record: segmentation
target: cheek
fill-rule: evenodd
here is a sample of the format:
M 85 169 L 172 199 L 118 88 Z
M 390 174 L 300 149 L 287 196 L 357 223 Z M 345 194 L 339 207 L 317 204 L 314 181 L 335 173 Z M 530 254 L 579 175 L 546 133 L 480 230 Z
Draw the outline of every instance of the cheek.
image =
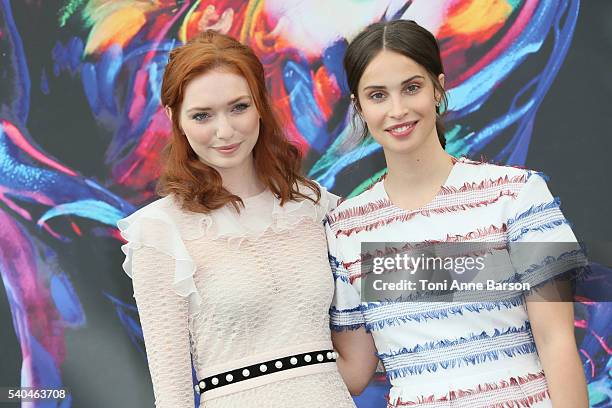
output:
M 214 138 L 214 132 L 211 127 L 204 124 L 186 123 L 188 124 L 183 125 L 183 130 L 189 142 L 192 147 L 195 145 L 201 146 L 210 144 Z
M 384 120 L 385 116 L 385 103 L 383 102 L 378 104 L 368 103 L 363 105 L 361 114 L 363 118 L 370 128 L 376 127 Z
M 233 125 L 234 129 L 240 133 L 245 136 L 253 136 L 259 134 L 259 116 L 256 111 L 251 111 L 238 116 L 233 119 Z
M 414 110 L 418 112 L 422 117 L 432 117 L 435 119 L 436 112 L 435 111 L 436 106 L 433 97 L 429 97 L 424 95 L 414 100 Z

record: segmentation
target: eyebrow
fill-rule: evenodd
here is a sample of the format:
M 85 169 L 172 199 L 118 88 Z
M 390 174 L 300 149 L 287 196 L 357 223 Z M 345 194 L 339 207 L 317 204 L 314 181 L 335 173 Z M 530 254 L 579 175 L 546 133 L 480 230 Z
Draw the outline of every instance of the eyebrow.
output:
M 405 80 L 401 83 L 402 86 L 416 79 L 426 79 L 421 75 L 415 75 Z M 386 86 L 382 85 L 370 85 L 362 89 L 365 91 L 369 89 L 386 89 Z
M 232 100 L 227 103 L 228 106 L 232 105 L 244 99 L 249 99 L 250 101 L 251 97 L 248 95 L 242 95 Z M 193 108 L 189 108 L 186 112 L 187 114 L 193 111 L 203 111 L 212 110 L 212 108 L 208 107 L 191 107 Z

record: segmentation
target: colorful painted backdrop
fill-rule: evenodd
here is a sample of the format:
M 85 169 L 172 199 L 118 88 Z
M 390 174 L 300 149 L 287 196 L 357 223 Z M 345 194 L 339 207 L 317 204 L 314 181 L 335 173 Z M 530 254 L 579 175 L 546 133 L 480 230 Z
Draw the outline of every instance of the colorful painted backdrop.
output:
M 580 189 L 596 183 L 592 173 L 607 166 L 593 159 L 608 141 L 609 119 L 587 120 L 593 112 L 608 112 L 598 95 L 610 88 L 601 73 L 612 61 L 608 39 L 581 42 L 594 48 L 576 48 L 572 43 L 578 27 L 595 28 L 612 37 L 601 14 L 579 10 L 580 0 L 379 0 L 218 0 L 205 1 L 133 0 L 0 0 L 0 270 L 5 291 L 0 298 L 1 350 L 0 386 L 68 387 L 69 397 L 62 403 L 35 403 L 35 407 L 152 406 L 152 392 L 130 280 L 121 269 L 120 239 L 114 223 L 154 199 L 154 186 L 159 174 L 159 154 L 169 137 L 170 125 L 159 105 L 161 78 L 169 50 L 209 27 L 229 34 L 252 47 L 265 65 L 269 91 L 289 137 L 305 153 L 307 174 L 344 197 L 357 194 L 385 170 L 380 146 L 370 141 L 357 146 L 350 127 L 349 97 L 341 62 L 348 41 L 370 22 L 393 19 L 414 19 L 434 33 L 441 44 L 450 101 L 447 112 L 447 149 L 450 153 L 518 165 L 528 165 L 564 178 L 550 181 L 554 192 L 570 199 L 570 208 L 563 207 L 582 239 L 602 239 L 604 230 L 595 213 L 612 201 L 605 193 L 596 200 Z M 576 329 L 593 407 L 612 405 L 611 360 L 612 305 L 584 297 L 577 302 Z M 360 407 L 384 406 L 385 381 L 379 378 L 357 400 Z M 585 8 L 612 11 L 604 2 L 592 0 Z M 570 63 L 572 72 L 562 71 Z

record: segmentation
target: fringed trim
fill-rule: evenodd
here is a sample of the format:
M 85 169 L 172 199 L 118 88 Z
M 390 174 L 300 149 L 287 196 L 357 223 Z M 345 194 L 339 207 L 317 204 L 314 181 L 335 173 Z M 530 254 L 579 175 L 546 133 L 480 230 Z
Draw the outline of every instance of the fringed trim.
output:
M 331 306 L 330 309 L 330 313 L 344 314 L 348 313 L 361 312 L 363 307 L 359 306 L 349 309 L 339 309 L 334 306 Z
M 375 257 L 386 257 L 401 254 L 407 251 L 431 248 L 433 246 L 446 243 L 447 241 L 427 240 L 415 243 L 406 243 L 400 248 L 391 246 L 386 248 L 385 251 L 377 250 L 373 254 L 368 252 L 362 255 L 360 258 L 350 261 L 337 262 L 336 267 L 343 267 L 352 278 L 351 282 L 358 278 L 363 277 L 363 275 L 360 271 L 353 271 L 358 266 L 369 261 Z M 480 250 L 475 250 L 461 254 L 465 256 L 481 256 L 495 250 L 507 250 L 508 246 L 507 242 L 500 240 L 500 242 L 488 241 L 479 243 Z M 491 227 L 483 227 L 486 229 Z
M 349 309 L 338 309 L 332 305 L 329 310 L 330 318 L 330 328 L 336 332 L 350 330 L 355 330 L 361 327 L 366 327 L 363 318 L 361 306 Z
M 378 210 L 390 207 L 392 203 L 387 199 L 380 199 L 368 203 L 364 205 L 355 207 L 351 207 L 345 210 L 334 212 L 328 215 L 329 222 L 331 226 L 340 221 L 345 220 L 356 217 L 365 215 Z
M 479 191 L 511 184 L 518 184 L 521 186 L 525 184 L 528 178 L 528 174 L 522 174 L 510 177 L 507 175 L 494 179 L 485 179 L 479 182 L 466 182 L 459 188 L 452 186 L 442 186 L 440 195 L 448 195 L 460 193 Z
M 337 325 L 330 323 L 330 329 L 336 332 L 340 332 L 351 331 L 357 330 L 362 327 L 366 327 L 364 323 L 347 325 Z
M 340 265 L 336 258 L 332 255 L 328 253 L 328 257 L 330 265 L 334 279 L 334 281 L 339 280 L 346 283 L 350 283 L 349 280 L 348 273 L 345 271 L 339 271 L 339 267 Z
M 534 175 L 541 177 L 544 181 L 548 182 L 550 179 L 550 177 L 544 173 L 539 171 L 531 170 L 527 170 L 527 180 L 528 180 Z
M 584 250 L 582 248 L 565 252 L 558 256 L 560 257 L 548 256 L 539 264 L 534 264 L 522 273 L 515 274 L 517 281 L 530 283 L 530 290 L 523 292 L 524 296 L 529 296 L 543 287 L 553 281 L 574 281 L 579 282 L 584 280 L 588 275 L 591 270 L 588 263 Z M 555 263 L 559 263 L 563 270 L 556 269 L 552 269 L 546 274 L 541 274 L 541 270 Z M 541 280 L 538 282 L 539 279 L 534 279 L 534 274 L 539 274 Z
M 484 302 L 472 303 L 465 305 L 447 307 L 442 309 L 413 313 L 409 313 L 391 317 L 366 323 L 366 329 L 369 331 L 376 331 L 381 330 L 387 327 L 391 327 L 404 324 L 410 321 L 422 322 L 428 319 L 433 320 L 445 319 L 453 315 L 463 315 L 465 311 L 475 313 L 479 313 L 482 311 L 501 310 L 502 308 L 509 309 L 524 304 L 524 297 L 521 295 L 509 299 L 493 302 Z
M 534 264 L 528 269 L 524 272 L 520 274 L 521 278 L 532 273 L 536 272 L 542 268 L 549 265 L 554 262 L 558 262 L 572 260 L 577 260 L 579 255 L 584 261 L 586 255 L 581 247 L 580 249 L 573 250 L 564 252 L 557 257 L 552 256 L 548 256 L 539 264 Z
M 538 225 L 534 227 L 524 227 L 517 231 L 513 234 L 508 237 L 509 242 L 514 242 L 519 240 L 525 235 L 531 232 L 543 232 L 547 230 L 551 230 L 555 228 L 559 227 L 563 225 L 569 225 L 569 222 L 565 218 L 561 216 L 561 218 Z
M 499 241 L 504 240 L 507 229 L 506 223 L 500 226 L 490 225 L 489 227 L 478 229 L 467 234 L 463 235 L 447 235 L 446 238 L 440 241 L 428 241 L 434 243 L 462 242 L 479 240 L 486 237 L 490 238 L 491 235 L 500 235 Z
M 484 331 L 479 334 L 473 334 L 468 337 L 461 337 L 457 339 L 451 340 L 446 339 L 437 341 L 432 341 L 422 344 L 418 344 L 412 348 L 406 348 L 406 347 L 387 353 L 377 353 L 378 357 L 382 359 L 400 356 L 400 355 L 411 354 L 457 346 L 471 342 L 486 339 L 491 339 L 510 334 L 523 333 L 528 333 L 532 330 L 529 321 L 525 321 L 523 325 L 518 327 L 510 327 L 505 330 L 495 329 L 493 334 L 489 334 Z
M 417 249 L 422 246 L 425 247 L 437 244 L 468 242 L 474 241 L 479 242 L 496 242 L 501 243 L 497 246 L 492 246 L 487 248 L 492 249 L 507 249 L 506 240 L 506 236 L 507 228 L 505 223 L 498 227 L 493 224 L 487 227 L 480 228 L 463 235 L 452 235 L 448 234 L 443 240 L 427 240 L 412 246 L 408 245 L 402 247 L 402 250 Z M 368 260 L 366 256 L 371 254 L 366 254 L 363 259 L 358 259 L 346 262 L 344 261 L 339 264 L 346 269 L 351 285 L 356 280 L 361 278 L 365 275 L 361 271 L 355 272 L 351 271 L 360 264 Z M 376 256 L 388 255 L 393 253 L 393 248 L 386 253 L 376 254 Z
M 546 203 L 542 203 L 538 205 L 533 205 L 527 210 L 515 217 L 508 220 L 507 223 L 508 227 L 513 226 L 516 222 L 521 221 L 533 215 L 538 214 L 547 210 L 554 209 L 560 209 L 560 199 L 556 196 L 553 201 Z
M 440 205 L 443 201 L 438 199 L 421 209 L 412 211 L 404 211 L 398 208 L 392 206 L 388 200 L 380 200 L 372 205 L 372 207 L 379 207 L 376 209 L 391 208 L 396 214 L 382 218 L 372 223 L 360 226 L 357 222 L 355 226 L 348 228 L 343 228 L 337 224 L 334 233 L 335 237 L 342 235 L 347 236 L 364 231 L 370 231 L 397 222 L 406 222 L 417 216 L 431 217 L 432 215 L 449 213 L 459 211 L 464 211 L 476 208 L 484 207 L 496 203 L 504 197 L 509 197 L 516 199 L 518 195 L 518 191 L 506 190 L 500 190 L 495 196 L 485 199 L 480 199 L 470 202 L 461 202 L 460 199 L 458 204 Z M 380 203 L 388 203 L 384 208 Z M 348 218 L 343 220 L 347 222 Z M 457 194 L 457 191 L 452 194 Z M 447 187 L 450 189 L 454 187 Z
M 420 214 L 428 216 L 429 215 L 428 210 L 423 210 L 425 211 L 417 212 L 407 213 L 379 220 L 373 223 L 365 225 L 359 225 L 355 227 L 343 230 L 344 229 L 340 229 L 335 232 L 335 238 L 341 235 L 347 236 L 364 231 L 370 231 L 395 222 L 405 222 Z M 493 233 L 505 233 L 507 229 L 505 224 L 501 224 L 503 225 L 500 227 L 491 226 L 485 230 L 478 230 L 462 236 L 458 235 L 453 236 L 449 235 L 443 240 L 432 240 L 427 242 L 431 243 L 452 242 L 458 242 L 467 241 L 480 238 Z M 505 240 L 505 236 L 500 237 L 500 241 Z
M 345 273 L 340 273 L 336 271 L 338 270 L 332 270 L 332 274 L 335 282 L 336 281 L 339 280 L 345 283 L 349 284 L 351 283 L 349 278 L 347 274 Z
M 496 383 L 486 383 L 478 385 L 476 388 L 470 389 L 451 391 L 446 395 L 439 397 L 433 395 L 426 397 L 421 397 L 414 401 L 406 401 L 398 400 L 393 403 L 387 398 L 389 408 L 409 406 L 415 406 L 427 404 L 432 408 L 440 407 L 438 408 L 446 407 L 450 401 L 456 401 L 461 399 L 465 399 L 483 394 L 494 394 L 498 391 L 502 391 L 512 387 L 521 387 L 520 393 L 526 396 L 522 398 L 502 401 L 497 398 L 495 402 L 491 404 L 487 403 L 487 407 L 496 408 L 514 408 L 518 406 L 526 408 L 532 407 L 533 404 L 538 403 L 550 398 L 549 390 L 546 387 L 545 376 L 543 371 L 536 374 L 530 373 L 524 376 L 511 377 L 510 379 L 500 381 Z M 524 390 L 521 386 L 535 381 L 542 382 L 544 389 L 530 395 L 526 395 Z M 482 398 L 491 397 L 482 395 Z
M 390 224 L 396 222 L 404 222 L 408 221 L 413 218 L 421 212 L 411 212 L 409 213 L 403 213 L 393 216 L 381 219 L 373 223 L 365 225 L 359 225 L 346 229 L 338 229 L 335 233 L 336 238 L 342 235 L 347 236 L 364 231 L 371 231 Z
M 536 346 L 534 342 L 531 342 L 498 350 L 489 351 L 485 351 L 472 355 L 459 357 L 438 362 L 426 363 L 403 367 L 391 370 L 387 369 L 387 374 L 390 380 L 409 375 L 416 375 L 421 374 L 425 371 L 432 372 L 436 372 L 438 368 L 445 369 L 459 367 L 465 364 L 477 365 L 489 361 L 497 360 L 502 356 L 513 357 L 517 355 L 536 353 Z M 388 362 L 383 362 L 387 366 Z

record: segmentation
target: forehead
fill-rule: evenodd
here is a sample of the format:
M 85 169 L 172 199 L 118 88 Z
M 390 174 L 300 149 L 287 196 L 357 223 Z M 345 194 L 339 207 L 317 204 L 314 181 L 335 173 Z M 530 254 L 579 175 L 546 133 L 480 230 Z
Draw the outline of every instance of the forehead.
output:
M 245 95 L 251 96 L 250 89 L 247 81 L 243 76 L 229 70 L 220 68 L 216 68 L 197 76 L 186 85 L 184 94 L 183 105 L 187 109 L 191 106 L 211 106 L 209 107 L 224 105 L 229 101 L 235 100 L 238 97 Z
M 420 75 L 427 78 L 427 70 L 412 59 L 396 52 L 387 50 L 383 50 L 374 57 L 367 66 L 359 82 L 359 88 L 362 89 L 366 87 L 375 85 L 389 87 L 399 85 L 405 80 L 415 75 Z

